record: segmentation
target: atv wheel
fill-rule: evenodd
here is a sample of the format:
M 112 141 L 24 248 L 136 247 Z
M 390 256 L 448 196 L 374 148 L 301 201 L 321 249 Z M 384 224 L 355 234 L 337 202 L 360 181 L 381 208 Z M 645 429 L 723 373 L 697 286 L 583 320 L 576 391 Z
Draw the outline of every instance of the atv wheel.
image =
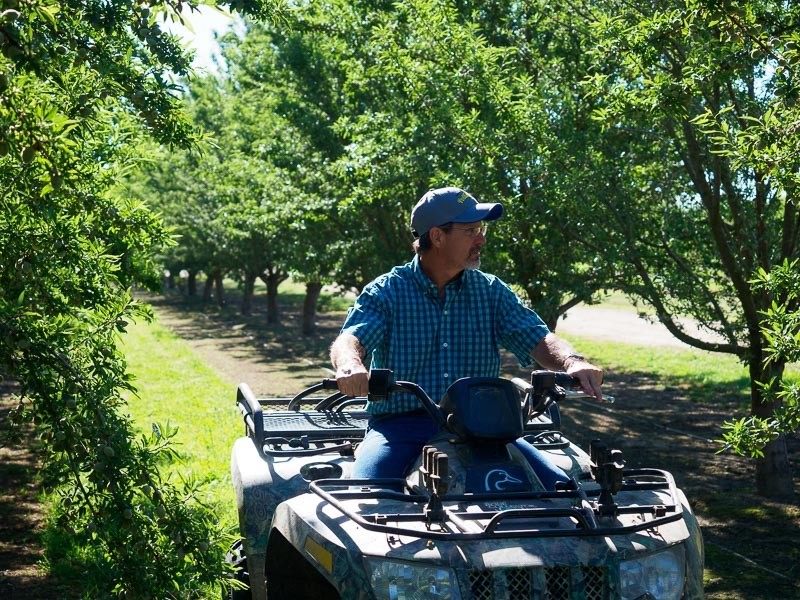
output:
M 240 589 L 229 586 L 223 593 L 222 600 L 251 600 L 252 597 L 249 588 L 249 574 L 247 570 L 247 561 L 243 545 L 243 540 L 239 539 L 232 546 L 226 556 L 226 562 L 232 565 L 236 570 L 233 579 L 248 586 L 246 589 Z

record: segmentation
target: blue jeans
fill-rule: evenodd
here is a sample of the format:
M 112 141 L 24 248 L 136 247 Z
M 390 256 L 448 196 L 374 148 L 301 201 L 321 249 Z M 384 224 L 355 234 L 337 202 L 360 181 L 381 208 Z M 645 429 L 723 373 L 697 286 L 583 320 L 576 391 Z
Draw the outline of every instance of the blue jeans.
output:
M 423 446 L 439 431 L 438 425 L 424 410 L 396 415 L 381 415 L 371 417 L 364 439 L 359 446 L 351 477 L 355 479 L 397 478 L 404 477 L 408 468 L 419 455 Z M 565 472 L 553 464 L 545 454 L 523 439 L 517 439 L 513 443 L 526 458 L 546 489 L 553 490 L 557 482 L 564 482 L 569 480 Z

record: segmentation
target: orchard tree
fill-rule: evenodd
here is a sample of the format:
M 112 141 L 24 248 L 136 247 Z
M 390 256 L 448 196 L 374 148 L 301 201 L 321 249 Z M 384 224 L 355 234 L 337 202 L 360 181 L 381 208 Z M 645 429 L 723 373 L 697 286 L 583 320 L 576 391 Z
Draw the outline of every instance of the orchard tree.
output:
M 240 157 L 236 160 L 228 156 L 224 165 L 228 170 L 228 177 L 223 181 L 229 194 L 228 200 L 219 211 L 212 226 L 224 235 L 225 262 L 231 271 L 241 274 L 243 286 L 242 314 L 251 314 L 255 282 L 260 278 L 267 286 L 267 323 L 276 323 L 280 320 L 277 300 L 278 286 L 288 278 L 287 262 L 290 248 L 288 211 L 284 203 L 284 197 L 287 193 L 285 181 L 273 171 L 261 171 L 251 158 Z
M 324 154 L 315 145 L 314 137 L 330 135 L 312 123 L 316 113 L 312 102 L 294 92 L 293 72 L 281 64 L 263 26 L 248 22 L 245 37 L 230 34 L 221 41 L 229 70 L 220 77 L 211 76 L 192 81 L 186 101 L 188 113 L 207 136 L 202 152 L 173 153 L 144 171 L 145 194 L 163 210 L 166 221 L 174 227 L 181 239 L 168 258 L 173 264 L 190 257 L 207 261 L 206 265 L 192 261 L 209 273 L 225 272 L 240 279 L 243 290 L 242 312 L 251 312 L 255 281 L 262 278 L 267 288 L 267 322 L 279 322 L 277 287 L 290 276 L 306 282 L 308 292 L 304 308 L 303 331 L 311 334 L 321 283 L 331 280 L 333 268 L 329 254 L 336 221 L 330 218 L 334 203 L 326 193 L 331 186 L 324 176 L 326 165 Z
M 156 287 L 159 279 L 152 256 L 171 241 L 159 218 L 119 185 L 124 174 L 136 166 L 144 135 L 168 146 L 193 144 L 195 135 L 170 82 L 171 74 L 188 75 L 189 58 L 175 38 L 162 32 L 157 20 L 164 16 L 178 17 L 183 2 L 73 1 L 3 0 L 0 15 L 0 252 L 0 369 L 3 377 L 16 382 L 18 406 L 11 414 L 12 439 L 23 424 L 32 423 L 43 452 L 42 483 L 56 501 L 53 521 L 74 554 L 84 556 L 84 593 L 94 597 L 189 597 L 224 577 L 223 557 L 225 538 L 210 508 L 197 501 L 197 485 L 167 479 L 160 467 L 164 458 L 176 455 L 171 443 L 175 432 L 159 426 L 142 436 L 124 412 L 123 394 L 135 391 L 116 343 L 132 318 L 147 317 L 148 310 L 132 301 L 129 290 L 134 284 Z M 267 3 L 247 5 L 260 15 L 270 12 Z M 55 557 L 71 554 L 62 546 Z
M 323 284 L 332 280 L 339 251 L 335 242 L 346 234 L 341 231 L 337 208 L 337 198 L 341 191 L 331 171 L 331 163 L 342 153 L 342 140 L 332 127 L 339 109 L 339 94 L 324 67 L 331 59 L 324 45 L 300 27 L 281 31 L 268 24 L 249 23 L 243 38 L 229 34 L 222 42 L 223 53 L 229 66 L 227 84 L 230 90 L 231 118 L 225 134 L 234 137 L 251 168 L 261 173 L 263 179 L 262 196 L 266 201 L 261 228 L 272 232 L 272 238 L 264 250 L 281 254 L 274 264 L 280 266 L 282 279 L 289 275 L 306 284 L 302 329 L 305 334 L 313 333 L 317 302 Z M 278 279 L 267 283 L 271 298 L 276 298 Z
M 392 229 L 374 242 L 391 247 L 407 261 L 411 239 L 408 229 L 409 212 L 415 200 L 431 187 L 456 185 L 469 190 L 483 201 L 502 201 L 507 215 L 492 227 L 486 264 L 525 291 L 531 303 L 554 329 L 559 315 L 578 302 L 588 301 L 608 282 L 607 271 L 600 268 L 593 251 L 572 243 L 577 217 L 573 209 L 592 188 L 572 185 L 572 172 L 582 167 L 572 149 L 586 144 L 600 129 L 589 119 L 590 111 L 577 101 L 577 82 L 588 67 L 581 36 L 570 6 L 543 2 L 503 5 L 479 2 L 466 4 L 413 0 L 381 15 L 370 37 L 367 55 L 373 57 L 362 86 L 370 89 L 373 97 L 361 114 L 346 114 L 336 126 L 349 134 L 348 152 L 339 163 L 352 182 L 347 213 L 380 222 L 375 231 Z
M 644 6 L 607 4 L 607 13 L 597 19 L 595 70 L 588 89 L 599 104 L 595 117 L 605 125 L 608 144 L 593 147 L 606 167 L 603 178 L 609 193 L 598 195 L 589 208 L 603 228 L 592 233 L 620 269 L 619 287 L 655 308 L 659 320 L 681 341 L 702 349 L 733 354 L 749 366 L 751 381 L 751 416 L 758 421 L 771 421 L 780 409 L 781 397 L 764 390 L 778 388 L 787 361 L 783 354 L 769 351 L 771 335 L 761 325 L 770 311 L 796 308 L 797 299 L 785 289 L 758 284 L 777 267 L 798 258 L 798 127 L 797 26 L 800 6 L 782 1 L 663 1 Z M 763 496 L 786 496 L 794 492 L 784 435 L 776 432 L 764 445 L 756 462 L 756 487 Z M 682 329 L 678 316 L 691 316 L 720 340 L 707 342 Z
M 766 339 L 764 364 L 781 363 L 797 363 L 800 359 L 800 263 L 796 260 L 774 266 L 770 273 L 760 269 L 754 282 L 755 288 L 783 300 L 782 304 L 775 303 L 768 309 L 763 311 L 762 332 Z M 751 415 L 725 424 L 724 440 L 727 448 L 741 455 L 756 457 L 763 456 L 763 448 L 778 436 L 800 432 L 800 385 L 795 381 L 773 379 L 760 383 L 765 398 L 776 406 L 774 413 L 768 418 Z
M 411 241 L 407 226 L 408 202 L 418 187 L 405 185 L 402 161 L 397 161 L 393 176 L 397 184 L 390 190 L 379 180 L 372 179 L 372 151 L 384 141 L 353 137 L 354 120 L 369 107 L 378 105 L 384 98 L 376 88 L 380 84 L 369 77 L 367 70 L 375 61 L 367 42 L 382 14 L 394 10 L 393 2 L 349 2 L 335 0 L 327 3 L 303 3 L 290 12 L 286 26 L 267 26 L 250 30 L 236 56 L 228 58 L 235 80 L 255 93 L 258 89 L 279 100 L 274 108 L 292 127 L 293 136 L 285 145 L 280 164 L 289 169 L 306 210 L 296 216 L 301 225 L 297 231 L 304 243 L 295 245 L 293 274 L 307 283 L 309 295 L 317 295 L 322 283 L 333 279 L 346 288 L 358 288 L 408 255 Z M 312 318 L 310 296 L 304 321 L 308 328 Z M 385 145 L 382 151 L 386 157 L 392 155 L 392 147 Z

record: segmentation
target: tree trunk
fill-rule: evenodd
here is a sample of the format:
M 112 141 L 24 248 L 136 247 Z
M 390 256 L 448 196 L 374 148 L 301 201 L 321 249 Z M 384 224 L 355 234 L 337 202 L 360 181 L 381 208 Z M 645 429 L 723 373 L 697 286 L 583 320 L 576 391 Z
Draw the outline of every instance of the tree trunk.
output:
M 267 289 L 267 323 L 272 324 L 278 323 L 279 319 L 278 292 L 278 287 L 282 280 L 281 276 L 273 274 L 269 274 L 266 278 L 262 277 L 265 282 Z
M 218 307 L 222 308 L 225 304 L 225 297 L 223 283 L 223 277 L 222 272 L 214 275 L 214 285 L 217 297 L 217 303 Z
M 306 282 L 306 294 L 304 300 L 302 318 L 302 331 L 303 335 L 312 335 L 316 329 L 315 317 L 316 317 L 317 304 L 322 288 L 322 283 L 318 281 Z
M 203 295 L 203 302 L 205 303 L 211 300 L 213 289 L 214 281 L 215 277 L 212 273 L 208 273 L 206 278 L 204 286 Z
M 256 276 L 249 273 L 245 275 L 244 287 L 241 305 L 241 315 L 251 315 L 252 313 L 254 291 Z
M 188 282 L 188 295 L 194 297 L 197 291 L 197 276 L 196 272 L 192 271 L 189 275 Z
M 764 457 L 756 460 L 756 488 L 758 494 L 770 498 L 792 498 L 794 494 L 793 480 L 788 457 L 788 452 L 785 435 L 781 433 L 778 438 L 768 443 L 764 448 Z
M 756 492 L 762 496 L 772 498 L 791 498 L 794 493 L 793 481 L 785 435 L 781 435 L 776 439 L 770 442 L 763 448 L 764 456 L 755 460 Z M 766 419 L 772 419 L 778 406 L 773 402 L 764 398 L 762 391 L 756 382 L 767 382 L 773 377 L 780 378 L 783 372 L 783 365 L 764 366 L 761 360 L 751 360 L 750 365 L 751 389 L 751 411 L 754 416 Z

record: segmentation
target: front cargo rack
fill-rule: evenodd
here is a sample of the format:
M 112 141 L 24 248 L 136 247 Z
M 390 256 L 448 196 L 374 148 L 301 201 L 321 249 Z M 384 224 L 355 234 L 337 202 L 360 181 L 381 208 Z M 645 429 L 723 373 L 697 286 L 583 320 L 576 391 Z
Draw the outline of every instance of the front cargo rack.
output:
M 616 515 L 641 515 L 641 521 L 627 526 L 603 516 L 601 504 L 596 500 L 601 494 L 600 488 L 586 489 L 573 479 L 571 488 L 554 491 L 453 494 L 439 497 L 443 506 L 442 519 L 432 528 L 425 509 L 431 503 L 432 495 L 418 488 L 411 489 L 404 479 L 322 479 L 310 482 L 309 489 L 364 529 L 377 532 L 418 538 L 456 541 L 504 538 L 525 538 L 622 535 L 656 528 L 683 519 L 682 508 L 673 477 L 669 472 L 657 469 L 628 469 L 623 472 L 623 483 L 619 492 L 667 491 L 669 498 L 667 503 L 618 505 Z M 362 515 L 347 507 L 346 500 L 378 499 L 393 500 L 418 507 L 416 511 Z M 467 511 L 456 508 L 459 504 L 494 503 L 499 501 L 508 506 L 516 502 L 541 501 L 542 507 L 509 508 L 500 510 Z M 552 527 L 553 519 L 566 518 L 568 525 Z M 512 527 L 511 523 L 520 523 L 522 527 Z M 403 487 L 407 492 L 394 491 Z

